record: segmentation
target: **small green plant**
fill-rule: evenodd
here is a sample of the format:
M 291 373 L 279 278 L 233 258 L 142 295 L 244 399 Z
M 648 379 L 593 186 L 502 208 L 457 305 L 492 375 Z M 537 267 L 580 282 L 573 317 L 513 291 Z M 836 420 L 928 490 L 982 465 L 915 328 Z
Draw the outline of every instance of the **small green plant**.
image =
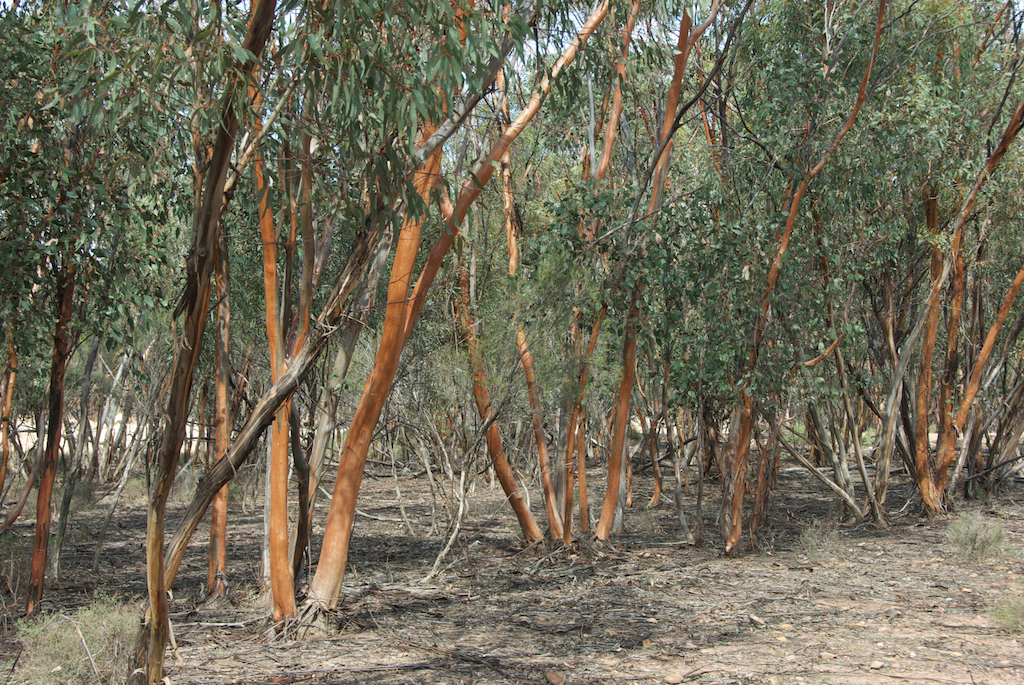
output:
M 1024 597 L 1014 597 L 1016 598 L 1001 602 L 990 609 L 990 614 L 997 624 L 1000 627 L 1009 632 L 1024 632 Z
M 832 556 L 838 545 L 838 530 L 835 522 L 828 520 L 824 521 L 816 520 L 803 527 L 800 534 L 800 542 L 809 561 L 815 562 L 823 558 Z
M 953 547 L 956 554 L 966 559 L 977 560 L 982 560 L 1002 554 L 1005 536 L 1005 532 L 1001 523 L 988 521 L 983 517 L 975 513 L 964 513 L 952 521 L 947 528 L 945 535 L 948 542 Z
M 18 626 L 18 638 L 24 646 L 15 675 L 17 682 L 70 685 L 121 682 L 126 678 L 127 654 L 132 647 L 139 624 L 139 611 L 132 605 L 99 594 L 91 604 L 73 611 L 20 620 Z

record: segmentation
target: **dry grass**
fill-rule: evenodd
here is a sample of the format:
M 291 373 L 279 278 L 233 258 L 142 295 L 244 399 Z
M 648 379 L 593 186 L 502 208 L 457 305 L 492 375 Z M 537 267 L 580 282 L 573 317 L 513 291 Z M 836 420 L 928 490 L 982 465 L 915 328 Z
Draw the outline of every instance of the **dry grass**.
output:
M 955 553 L 962 558 L 972 560 L 979 561 L 998 556 L 1004 552 L 1005 531 L 1002 523 L 989 521 L 979 514 L 973 513 L 963 513 L 951 522 L 945 532 L 946 541 L 952 546 Z
M 662 532 L 662 528 L 658 523 L 654 510 L 644 507 L 633 512 L 629 522 L 634 530 L 638 533 L 646 535 L 652 535 Z
M 838 531 L 835 521 L 823 520 L 814 520 L 802 528 L 800 535 L 800 542 L 809 561 L 814 562 L 833 556 L 838 546 Z
M 990 614 L 997 624 L 1006 631 L 1015 633 L 1024 632 L 1024 597 L 1017 597 L 1001 602 L 990 609 Z
M 41 685 L 70 685 L 123 682 L 126 678 L 127 654 L 131 648 L 139 625 L 139 610 L 132 604 L 123 603 L 105 596 L 97 596 L 91 604 L 73 611 L 25 619 L 18 622 L 18 639 L 24 647 L 12 678 L 15 683 L 37 683 Z

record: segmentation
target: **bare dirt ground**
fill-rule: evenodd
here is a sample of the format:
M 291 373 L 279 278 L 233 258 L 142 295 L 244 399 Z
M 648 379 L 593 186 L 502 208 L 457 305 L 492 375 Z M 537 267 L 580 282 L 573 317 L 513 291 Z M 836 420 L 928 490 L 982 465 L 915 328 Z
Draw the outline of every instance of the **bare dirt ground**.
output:
M 805 473 L 784 470 L 770 508 L 765 550 L 723 558 L 716 523 L 717 487 L 709 482 L 704 511 L 704 548 L 681 543 L 670 496 L 651 512 L 643 509 L 651 491 L 648 473 L 637 477 L 636 507 L 626 513 L 626 532 L 607 545 L 586 542 L 569 548 L 524 548 L 498 490 L 478 482 L 466 523 L 438 578 L 423 582 L 445 540 L 445 531 L 430 536 L 431 496 L 425 477 L 375 466 L 364 481 L 342 605 L 332 619 L 337 631 L 303 638 L 270 634 L 257 583 L 262 532 L 261 515 L 244 515 L 236 498 L 231 504 L 228 547 L 231 603 L 205 603 L 206 534 L 196 536 L 175 585 L 172 620 L 176 643 L 166 659 L 169 683 L 553 683 L 1024 683 L 1024 637 L 1001 630 L 990 614 L 992 607 L 1023 594 L 1024 486 L 1015 483 L 994 500 L 961 505 L 1005 529 L 1007 551 L 986 560 L 961 559 L 943 534 L 952 519 L 922 520 L 916 502 L 892 514 L 892 529 L 840 526 L 834 535 L 810 536 L 819 549 L 808 556 L 805 528 L 810 521 L 828 521 L 835 505 Z M 87 602 L 96 591 L 140 602 L 144 594 L 143 508 L 122 506 L 115 516 L 98 574 L 89 572 L 95 543 L 89 535 L 109 503 L 104 499 L 75 516 L 62 579 L 48 590 L 43 611 L 58 612 Z M 888 501 L 894 509 L 904 503 L 910 484 L 897 476 Z M 0 642 L 2 653 L 17 654 L 19 633 L 13 629 Z M 603 489 L 600 468 L 590 474 L 592 509 Z M 30 514 L 14 535 L 31 536 Z M 16 667 L 4 675 L 9 683 L 23 682 Z M 693 517 L 694 486 L 687 493 L 687 513 Z M 532 490 L 534 512 L 540 514 L 540 494 Z M 321 523 L 327 509 L 321 500 L 317 513 Z M 408 523 L 402 520 L 396 481 Z

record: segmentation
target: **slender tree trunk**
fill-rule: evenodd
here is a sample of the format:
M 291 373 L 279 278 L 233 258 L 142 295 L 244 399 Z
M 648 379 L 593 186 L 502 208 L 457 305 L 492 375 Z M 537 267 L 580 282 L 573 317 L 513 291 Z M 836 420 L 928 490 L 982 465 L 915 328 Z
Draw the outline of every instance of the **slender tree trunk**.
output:
M 929 437 L 929 425 L 933 355 L 937 334 L 939 311 L 938 302 L 929 303 L 921 352 L 921 363 L 917 389 L 917 398 L 915 470 L 919 489 L 926 511 L 938 511 L 940 494 L 936 491 L 933 477 L 931 459 L 931 445 Z M 929 188 L 925 188 L 925 212 L 927 225 L 933 240 L 937 240 L 939 229 L 937 199 Z M 930 253 L 930 286 L 935 288 L 943 270 L 943 254 L 937 245 L 933 243 Z
M 54 546 L 52 573 L 55 580 L 60 576 L 62 548 L 70 512 L 71 503 L 84 466 L 83 461 L 84 453 L 90 430 L 88 411 L 90 399 L 92 374 L 99 348 L 100 340 L 96 336 L 86 358 L 80 400 L 79 434 L 64 490 L 58 520 L 58 530 Z
M 608 484 L 600 519 L 594 532 L 598 539 L 607 540 L 611 533 L 619 499 L 620 482 L 623 467 L 622 459 L 628 433 L 630 398 L 634 381 L 635 365 L 636 321 L 639 314 L 638 301 L 643 285 L 639 282 L 632 290 L 623 345 L 623 370 L 618 392 L 615 414 L 615 431 L 608 464 Z
M 9 438 L 13 393 L 17 372 L 17 358 L 13 343 L 8 343 L 9 352 L 6 378 L 0 408 L 0 455 L 0 493 L 4 492 L 4 488 L 10 459 L 10 447 Z
M 492 465 L 518 521 L 526 539 L 531 542 L 543 539 L 543 534 L 538 526 L 518 489 L 513 472 L 508 462 L 499 429 L 493 419 L 494 413 L 490 399 L 470 305 L 469 275 L 464 263 L 460 264 L 458 277 L 461 293 L 458 309 L 465 339 L 473 378 L 473 389 L 474 397 L 482 423 L 489 426 L 486 433 L 486 440 Z
M 278 409 L 271 432 L 267 487 L 269 499 L 268 534 L 268 555 L 270 584 L 273 601 L 273 620 L 278 623 L 295 616 L 297 609 L 289 554 L 287 505 L 289 468 L 288 462 L 290 398 Z M 263 247 L 263 270 L 265 298 L 265 320 L 268 339 L 272 382 L 277 382 L 285 369 L 282 321 L 288 318 L 286 301 L 283 313 L 278 308 L 279 287 L 277 275 L 278 244 L 279 236 L 275 228 L 272 210 L 270 206 L 269 187 L 265 181 L 262 155 L 257 151 L 256 168 L 256 183 L 260 201 L 260 229 Z M 285 187 L 290 186 L 291 180 L 286 171 L 281 174 Z M 291 292 L 286 274 L 284 289 L 285 295 Z M 286 259 L 290 274 L 290 259 Z M 289 247 L 289 258 L 293 250 Z
M 531 418 L 535 443 L 538 453 L 543 493 L 552 537 L 556 539 L 564 538 L 568 525 L 569 518 L 562 519 L 557 507 L 557 500 L 550 472 L 546 438 L 543 429 L 543 415 L 535 375 L 532 356 L 528 347 L 524 330 L 520 323 L 517 333 L 517 344 L 520 358 L 525 374 L 531 411 Z
M 223 459 L 230 443 L 230 435 L 233 422 L 228 396 L 230 387 L 230 284 L 226 243 L 222 239 L 218 245 L 215 273 L 215 279 L 218 297 L 217 312 L 218 332 L 216 346 L 215 407 L 215 448 L 217 461 Z M 225 596 L 227 589 L 226 562 L 226 540 L 229 485 L 225 484 L 217 493 L 211 507 L 211 522 L 209 548 L 208 593 L 212 595 Z
M 224 188 L 238 129 L 235 90 L 244 87 L 248 80 L 238 77 L 223 96 L 224 104 L 213 148 L 207 168 L 202 202 L 194 218 L 192 248 L 186 262 L 187 278 L 185 290 L 174 315 L 185 314 L 184 339 L 172 368 L 163 435 L 157 453 L 157 476 L 151 494 L 147 517 L 147 579 L 150 605 L 147 620 L 136 646 L 134 666 L 143 668 L 130 679 L 134 683 L 144 680 L 152 685 L 163 680 L 163 658 L 169 630 L 163 549 L 166 502 L 176 473 L 187 416 L 195 367 L 201 350 L 211 288 L 211 281 L 224 201 Z M 276 0 L 254 0 L 243 48 L 257 58 L 239 69 L 250 73 L 257 63 L 271 32 L 276 12 Z
M 43 592 L 50 533 L 51 513 L 50 507 L 59 452 L 64 403 L 64 382 L 69 349 L 69 325 L 72 313 L 74 286 L 74 267 L 65 256 L 65 261 L 57 271 L 57 322 L 54 334 L 54 342 L 50 376 L 47 442 L 40 470 L 37 500 L 37 516 L 35 540 L 33 550 L 31 576 L 25 613 L 30 615 L 38 611 Z

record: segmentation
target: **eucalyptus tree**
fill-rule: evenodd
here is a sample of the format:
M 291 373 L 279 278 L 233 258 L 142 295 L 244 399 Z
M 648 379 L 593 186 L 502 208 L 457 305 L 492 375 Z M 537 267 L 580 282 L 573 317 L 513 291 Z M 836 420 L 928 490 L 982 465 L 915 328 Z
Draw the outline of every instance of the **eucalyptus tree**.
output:
M 60 58 L 75 51 L 87 53 L 90 45 L 76 42 L 76 31 L 86 22 L 74 6 L 62 9 L 43 6 L 39 12 L 9 10 L 1 17 L 6 58 L 3 62 L 5 120 L 0 133 L 0 160 L 2 255 L 3 294 L 0 315 L 8 324 L 7 337 L 23 368 L 46 346 L 42 341 L 51 336 L 46 447 L 34 471 L 38 476 L 37 528 L 27 613 L 37 611 L 42 596 L 49 538 L 50 506 L 60 449 L 64 407 L 64 379 L 70 355 L 79 341 L 91 335 L 112 342 L 131 344 L 133 327 L 143 308 L 155 306 L 166 249 L 161 225 L 169 214 L 159 195 L 169 185 L 160 180 L 137 184 L 143 150 L 149 146 L 152 132 L 139 127 L 115 127 L 104 117 L 103 108 L 124 106 L 125 93 L 89 100 L 102 74 L 100 70 L 78 71 L 76 62 Z

